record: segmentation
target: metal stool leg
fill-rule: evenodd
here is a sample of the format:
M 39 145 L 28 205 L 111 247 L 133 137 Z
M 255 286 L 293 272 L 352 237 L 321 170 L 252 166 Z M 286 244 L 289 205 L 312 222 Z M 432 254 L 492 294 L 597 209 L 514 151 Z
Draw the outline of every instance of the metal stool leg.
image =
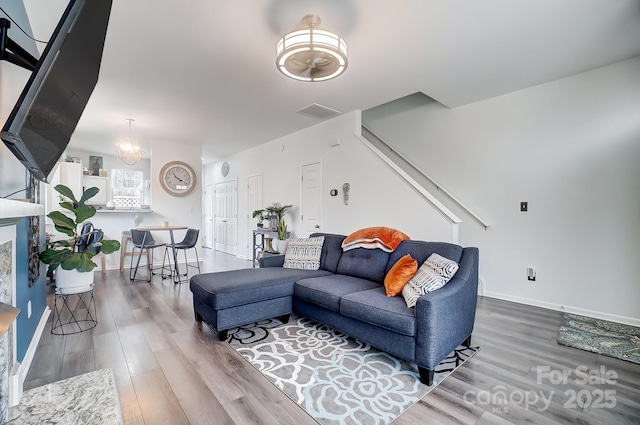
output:
M 194 248 L 196 256 L 197 265 L 198 271 L 198 273 L 201 273 L 200 269 L 199 260 L 197 249 L 195 246 Z
M 168 251 L 168 247 L 165 246 L 165 248 L 163 256 L 163 261 L 161 271 L 161 277 L 163 280 L 169 278 L 173 277 L 173 270 L 171 266 L 171 255 L 169 255 Z M 169 274 L 167 275 L 163 274 L 168 268 Z M 169 263 L 167 264 L 169 265 L 165 266 L 165 262 Z

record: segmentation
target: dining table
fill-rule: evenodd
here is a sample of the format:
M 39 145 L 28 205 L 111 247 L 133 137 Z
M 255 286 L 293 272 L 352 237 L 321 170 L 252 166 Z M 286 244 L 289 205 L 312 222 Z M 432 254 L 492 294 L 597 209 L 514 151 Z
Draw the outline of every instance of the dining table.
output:
M 136 227 L 136 230 L 144 232 L 161 231 L 169 231 L 170 239 L 174 262 L 174 269 L 172 273 L 172 278 L 175 284 L 182 282 L 180 280 L 179 268 L 177 258 L 177 251 L 175 247 L 174 230 L 187 230 L 189 226 L 171 225 L 159 225 L 157 226 L 144 226 Z M 144 238 L 146 238 L 146 232 L 142 242 L 144 246 Z M 141 255 L 142 251 L 138 254 Z

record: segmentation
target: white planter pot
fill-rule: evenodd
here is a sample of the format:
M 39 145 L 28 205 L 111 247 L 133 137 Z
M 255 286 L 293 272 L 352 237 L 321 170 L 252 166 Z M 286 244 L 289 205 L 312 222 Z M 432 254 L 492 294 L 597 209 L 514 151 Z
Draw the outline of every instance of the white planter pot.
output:
M 71 294 L 85 292 L 91 289 L 94 281 L 94 275 L 93 271 L 89 272 L 79 272 L 76 270 L 66 270 L 59 266 L 55 270 L 55 282 L 57 290 L 60 294 Z
M 280 253 L 281 254 L 285 254 L 288 242 L 288 240 L 283 240 L 273 239 L 274 249 Z

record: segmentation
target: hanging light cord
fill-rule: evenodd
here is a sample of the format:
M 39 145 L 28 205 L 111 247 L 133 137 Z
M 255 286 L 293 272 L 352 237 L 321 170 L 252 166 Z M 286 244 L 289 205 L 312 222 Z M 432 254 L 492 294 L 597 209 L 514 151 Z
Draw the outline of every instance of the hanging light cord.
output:
M 134 120 L 129 118 L 127 119 L 129 122 L 129 143 L 131 143 L 131 124 Z
M 37 42 L 47 44 L 47 42 L 45 41 L 40 40 L 36 39 L 27 33 L 6 11 L 0 6 L 0 11 L 1 11 L 6 15 L 8 19 L 12 22 L 29 38 Z

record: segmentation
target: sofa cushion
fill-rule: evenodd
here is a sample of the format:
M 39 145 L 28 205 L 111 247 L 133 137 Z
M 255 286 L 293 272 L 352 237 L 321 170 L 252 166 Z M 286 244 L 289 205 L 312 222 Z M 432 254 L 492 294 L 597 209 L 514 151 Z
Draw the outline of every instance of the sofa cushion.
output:
M 342 250 L 341 245 L 345 237 L 344 235 L 340 235 L 324 233 L 315 233 L 310 235 L 310 237 L 324 236 L 324 242 L 320 262 L 320 269 L 328 270 L 333 273 L 337 272 L 338 264 L 342 254 Z
M 409 253 L 417 261 L 419 265 L 423 264 L 431 254 L 436 253 L 444 257 L 459 263 L 462 256 L 462 247 L 458 245 L 444 242 L 430 242 L 410 240 L 406 240 L 401 242 L 394 252 L 390 254 L 389 261 L 385 272 L 388 272 L 398 259 Z
M 390 330 L 404 335 L 415 336 L 415 318 L 413 310 L 407 307 L 402 297 L 387 297 L 383 287 L 373 289 L 349 294 L 342 297 L 340 305 L 340 313 L 346 316 Z
M 418 262 L 412 258 L 410 254 L 407 254 L 401 258 L 393 265 L 384 278 L 384 285 L 386 294 L 389 298 L 400 294 L 404 287 L 415 274 L 418 268 Z
M 288 241 L 283 266 L 283 268 L 309 270 L 318 270 L 320 266 L 320 258 L 324 239 L 323 235 L 318 237 L 306 238 L 293 238 Z
M 360 278 L 371 280 L 382 284 L 386 273 L 386 266 L 389 259 L 389 253 L 383 251 L 378 249 L 372 249 L 356 248 L 342 253 L 337 269 L 337 273 Z
M 294 288 L 295 296 L 301 299 L 321 306 L 336 312 L 340 312 L 340 301 L 343 296 L 351 293 L 381 287 L 377 283 L 364 279 L 342 275 L 334 275 L 304 279 L 297 281 Z
M 293 292 L 294 281 L 311 277 L 330 275 L 332 273 L 322 270 L 313 271 L 309 270 L 286 269 L 278 267 L 271 268 L 255 268 L 200 274 L 193 276 L 190 280 L 190 289 L 194 296 L 204 304 L 218 310 L 284 296 L 291 296 Z
M 427 293 L 435 291 L 445 285 L 454 276 L 460 266 L 454 261 L 445 258 L 439 255 L 434 253 L 424 262 L 416 274 L 410 280 L 402 290 L 402 294 L 408 307 L 413 307 L 416 305 L 418 298 Z

